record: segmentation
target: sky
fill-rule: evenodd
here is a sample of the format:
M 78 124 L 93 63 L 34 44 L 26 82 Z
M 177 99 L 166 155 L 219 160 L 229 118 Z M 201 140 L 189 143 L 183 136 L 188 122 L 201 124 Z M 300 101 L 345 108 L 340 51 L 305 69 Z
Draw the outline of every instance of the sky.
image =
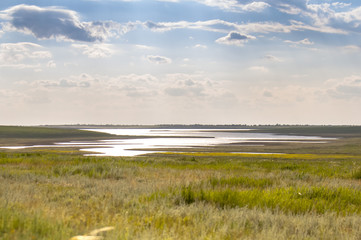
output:
M 139 0 L 0 0 L 0 125 L 80 124 L 342 124 L 361 125 L 361 2 L 353 0 Z

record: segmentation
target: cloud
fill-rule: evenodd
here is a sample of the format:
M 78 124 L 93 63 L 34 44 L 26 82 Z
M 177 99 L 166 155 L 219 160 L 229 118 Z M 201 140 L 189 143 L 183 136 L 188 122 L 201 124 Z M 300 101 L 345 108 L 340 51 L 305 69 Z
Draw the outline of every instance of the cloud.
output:
M 125 96 L 138 99 L 139 98 L 143 99 L 155 96 L 157 97 L 160 83 L 158 78 L 150 74 L 130 74 L 128 75 L 122 75 L 115 78 L 109 80 L 109 81 L 105 80 L 101 85 L 105 85 L 109 92 L 113 92 L 113 94 L 118 94 L 120 93 L 125 95 Z
M 21 42 L 17 43 L 6 43 L 0 44 L 0 68 L 27 69 L 33 69 L 36 71 L 40 71 L 41 67 L 40 63 L 43 61 L 52 57 L 52 54 L 48 51 L 47 51 L 40 45 L 28 42 Z
M 155 76 L 150 74 L 138 74 L 120 75 L 116 77 L 112 77 L 105 75 L 92 75 L 90 80 L 85 76 L 68 76 L 57 80 L 49 79 L 35 82 L 24 81 L 17 87 L 27 90 L 21 91 L 24 96 L 20 99 L 14 98 L 24 106 L 39 111 L 45 111 L 56 120 L 63 115 L 71 115 L 76 118 L 75 122 L 94 120 L 94 108 L 98 109 L 96 116 L 99 121 L 107 121 L 114 118 L 114 109 L 121 109 L 123 115 L 113 121 L 124 121 L 125 116 L 130 123 L 140 118 L 150 120 L 146 116 L 154 116 L 154 113 L 162 115 L 163 120 L 169 116 L 174 117 L 175 122 L 190 114 L 198 116 L 200 111 L 209 114 L 209 118 L 223 114 L 227 111 L 237 110 L 239 94 L 235 94 L 226 89 L 223 81 L 216 81 L 208 78 L 206 73 L 199 72 L 193 74 L 175 73 Z M 46 107 L 38 108 L 30 103 L 31 99 L 36 104 L 45 103 Z M 47 101 L 42 101 L 41 96 L 47 96 Z M 0 101 L 0 105 L 12 100 Z M 64 110 L 59 114 L 59 108 Z M 24 108 L 15 107 L 20 110 Z M 79 121 L 77 117 L 82 117 Z
M 228 11 L 243 12 L 245 11 L 260 12 L 267 8 L 272 8 L 284 13 L 291 15 L 298 15 L 302 17 L 303 22 L 292 20 L 293 16 L 288 21 L 292 24 L 287 25 L 276 22 L 264 22 L 241 24 L 230 24 L 225 22 L 213 25 L 208 21 L 191 23 L 184 21 L 173 23 L 161 23 L 147 22 L 145 26 L 154 31 L 167 31 L 178 28 L 189 28 L 193 29 L 197 28 L 212 31 L 224 31 L 223 27 L 229 27 L 235 29 L 227 29 L 246 33 L 257 32 L 263 27 L 263 32 L 284 32 L 310 30 L 325 33 L 345 34 L 350 31 L 359 32 L 361 29 L 361 7 L 351 8 L 351 4 L 339 2 L 315 4 L 310 4 L 310 1 L 302 0 L 275 0 L 253 1 L 243 4 L 236 0 L 192 0 L 201 4 L 222 9 Z M 245 31 L 244 28 L 249 28 L 257 26 L 258 30 Z M 280 29 L 275 28 L 265 29 L 266 25 L 281 27 Z M 219 20 L 211 20 L 214 21 L 221 21 Z M 222 28 L 216 28 L 220 26 Z
M 43 47 L 37 44 L 32 43 L 28 42 L 20 42 L 18 43 L 6 43 L 0 44 L 0 62 L 7 63 L 7 64 L 12 63 L 17 63 L 24 60 L 29 59 L 40 59 L 49 58 L 53 55 L 48 51 L 43 50 Z
M 168 81 L 164 88 L 164 93 L 169 96 L 174 97 L 182 97 L 203 98 L 209 96 L 216 96 L 217 94 L 211 80 L 207 78 L 201 74 L 184 74 L 178 73 L 176 74 L 170 74 L 166 76 Z
M 217 32 L 228 32 L 232 30 L 236 30 L 237 28 L 237 24 L 218 19 L 213 19 L 215 20 L 200 21 L 192 22 L 185 21 L 171 22 L 161 22 L 157 23 L 149 21 L 143 23 L 143 26 L 153 31 L 159 32 L 172 31 L 170 30 L 181 29 L 191 29 L 208 31 Z
M 283 13 L 300 16 L 304 21 L 302 24 L 306 26 L 309 30 L 327 33 L 341 33 L 345 34 L 351 32 L 360 32 L 361 28 L 361 7 L 352 8 L 350 3 L 346 3 L 334 1 L 325 1 L 321 3 L 310 3 L 315 1 L 299 0 L 295 0 L 291 1 L 287 0 L 265 0 L 271 7 Z
M 326 92 L 332 97 L 337 98 L 348 99 L 361 98 L 361 76 L 356 75 L 352 75 L 341 80 L 335 81 L 328 81 L 331 82 L 335 82 L 335 85 Z
M 47 67 L 51 68 L 55 68 L 56 66 L 56 65 L 55 61 L 52 60 L 47 63 Z
M 324 33 L 342 34 L 346 34 L 347 32 L 341 29 L 337 29 L 332 27 L 321 25 L 323 26 L 315 26 L 309 25 L 299 21 L 291 20 L 289 24 L 284 24 L 277 22 L 252 22 L 241 24 L 226 21 L 218 19 L 213 19 L 213 20 L 190 22 L 186 21 L 170 22 L 162 22 L 156 23 L 148 21 L 142 24 L 144 27 L 156 32 L 162 32 L 174 30 L 179 29 L 188 29 L 208 31 L 213 32 L 228 33 L 232 31 L 241 32 L 245 34 L 258 33 L 289 33 L 293 31 L 302 31 L 306 30 Z
M 227 11 L 238 12 L 245 12 L 243 11 L 252 12 L 260 12 L 267 8 L 271 6 L 268 3 L 264 2 L 253 2 L 246 4 L 240 4 L 239 1 L 233 0 L 195 0 L 196 2 L 212 7 L 216 7 Z
M 361 47 L 356 45 L 346 45 L 348 46 L 344 46 L 340 49 L 345 53 L 357 53 L 361 51 Z
M 329 24 L 335 27 L 344 29 L 348 31 L 359 33 L 361 30 L 361 7 L 358 7 L 351 10 L 342 12 L 335 12 L 327 19 Z
M 89 88 L 95 80 L 92 76 L 82 73 L 84 74 L 82 74 L 78 76 L 71 76 L 67 78 L 63 78 L 59 80 L 43 80 L 37 81 L 33 83 L 32 84 L 33 87 L 39 87 L 56 89 L 57 88 Z
M 249 68 L 249 70 L 262 73 L 266 73 L 269 72 L 269 69 L 263 66 L 253 66 Z
M 335 29 L 337 29 L 346 33 L 352 32 L 356 32 L 358 33 L 361 29 L 361 7 L 352 8 L 350 3 L 333 2 L 331 3 L 309 4 L 309 1 L 304 1 L 304 8 L 299 8 L 300 10 L 299 14 L 313 21 L 313 25 L 316 27 L 325 27 Z
M 339 2 L 335 2 L 331 4 L 333 7 L 338 8 L 343 8 L 351 6 L 351 3 L 345 3 Z
M 5 68 L 22 69 L 32 69 L 37 70 L 41 67 L 40 64 L 0 64 L 0 68 Z
M 8 20 L 8 24 L 5 24 L 7 30 L 18 31 L 28 34 L 32 34 L 39 39 L 58 39 L 79 41 L 90 42 L 101 41 L 115 34 L 120 34 L 126 32 L 130 26 L 123 27 L 119 24 L 114 22 L 81 22 L 77 13 L 73 11 L 56 7 L 40 7 L 21 4 L 3 11 L 1 15 L 2 18 Z
M 207 49 L 207 46 L 205 45 L 200 44 L 196 44 L 194 47 L 194 48 L 203 49 Z
M 112 49 L 112 45 L 103 43 L 98 43 L 100 44 L 94 44 L 90 45 L 84 44 L 72 44 L 72 47 L 78 49 L 82 51 L 82 53 L 90 58 L 104 58 L 109 57 L 114 54 L 114 50 Z
M 126 24 L 122 24 L 111 21 L 82 22 L 77 12 L 57 7 L 42 7 L 26 5 L 24 4 L 15 6 L 1 12 L 1 18 L 8 22 L 3 23 L 3 31 L 18 31 L 33 35 L 39 39 L 54 39 L 90 42 L 103 41 L 111 37 L 118 37 L 134 29 L 140 25 L 153 31 L 162 32 L 177 29 L 192 29 L 216 32 L 228 33 L 232 31 L 240 32 L 244 34 L 280 32 L 288 33 L 294 31 L 301 31 L 308 30 L 317 32 L 339 34 L 345 34 L 351 31 L 361 31 L 361 7 L 350 10 L 349 4 L 344 4 L 339 2 L 319 4 L 310 4 L 305 0 L 294 0 L 296 1 L 280 0 L 249 1 L 243 4 L 236 0 L 193 0 L 204 5 L 215 7 L 229 11 L 254 11 L 258 12 L 270 7 L 277 9 L 282 12 L 292 15 L 298 14 L 302 16 L 303 22 L 290 19 L 286 22 L 281 23 L 276 21 L 258 22 L 251 22 L 239 24 L 218 19 L 203 21 L 190 22 L 186 21 L 170 22 L 130 22 Z
M 303 10 L 299 8 L 295 6 L 294 6 L 291 4 L 282 3 L 278 5 L 277 8 L 280 12 L 286 13 L 292 15 L 296 15 L 301 13 L 302 11 Z
M 284 42 L 296 45 L 312 45 L 315 43 L 311 41 L 307 38 L 304 39 L 299 41 L 297 41 L 285 40 Z
M 253 96 L 256 96 L 252 100 L 254 104 L 268 106 L 266 105 L 273 106 L 272 110 L 282 106 L 289 109 L 296 105 L 299 107 L 310 107 L 310 105 L 319 103 L 322 90 L 323 89 L 311 87 L 306 87 L 296 84 L 297 85 L 292 85 L 284 84 L 286 85 L 273 86 L 269 86 L 266 88 L 263 86 L 256 86 L 251 89 L 250 90 Z
M 169 58 L 163 56 L 149 55 L 147 56 L 146 57 L 146 58 L 149 62 L 157 64 L 168 64 L 172 62 L 173 61 Z
M 222 44 L 230 45 L 243 46 L 245 42 L 246 42 L 251 39 L 251 40 L 256 39 L 254 36 L 247 35 L 232 31 L 227 36 L 217 39 L 216 42 Z
M 154 50 L 155 48 L 155 47 L 144 45 L 140 45 L 138 44 L 133 46 L 136 46 L 134 47 L 140 50 Z
M 264 56 L 264 59 L 271 62 L 282 62 L 283 60 L 279 58 L 272 55 L 268 55 Z
M 164 89 L 164 92 L 168 95 L 173 97 L 190 96 L 194 96 L 198 97 L 203 96 L 206 94 L 204 92 L 206 89 L 204 85 L 200 83 L 197 83 L 190 79 L 184 81 L 182 81 L 175 84 L 175 86 L 168 87 Z

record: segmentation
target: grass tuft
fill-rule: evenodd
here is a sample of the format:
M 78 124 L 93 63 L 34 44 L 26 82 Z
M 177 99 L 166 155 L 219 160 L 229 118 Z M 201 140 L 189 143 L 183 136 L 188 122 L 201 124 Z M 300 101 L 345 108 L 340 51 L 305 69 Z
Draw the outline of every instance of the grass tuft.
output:
M 361 192 L 347 188 L 340 187 L 335 189 L 323 187 L 317 187 L 305 188 L 307 187 L 295 188 L 291 187 L 287 188 L 279 188 L 263 190 L 261 189 L 254 189 L 238 191 L 230 189 L 212 190 L 188 186 L 182 188 L 181 196 L 185 204 L 191 204 L 195 202 L 202 202 L 209 203 L 221 208 L 233 207 L 242 207 L 266 209 L 270 209 L 287 213 L 300 214 L 305 214 L 312 213 L 323 214 L 327 212 L 334 212 L 338 214 L 344 215 L 356 213 L 361 213 Z
M 218 187 L 234 187 L 255 188 L 265 188 L 269 187 L 273 185 L 273 180 L 263 178 L 259 179 L 247 177 L 240 177 L 226 178 L 222 178 L 210 177 L 209 182 L 213 188 Z

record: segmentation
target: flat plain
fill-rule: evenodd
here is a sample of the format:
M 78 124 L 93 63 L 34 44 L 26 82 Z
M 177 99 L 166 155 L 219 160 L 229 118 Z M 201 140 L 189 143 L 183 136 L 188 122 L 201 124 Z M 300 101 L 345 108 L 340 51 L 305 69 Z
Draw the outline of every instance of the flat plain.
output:
M 131 157 L 87 157 L 75 148 L 31 148 L 19 150 L 0 149 L 0 239 L 68 239 L 80 235 L 95 239 L 304 239 L 361 239 L 361 127 L 355 126 L 263 126 L 254 131 L 288 134 L 323 136 L 337 138 L 321 144 L 307 143 L 272 143 L 256 146 L 234 144 L 181 152 L 174 149 L 168 152 Z M 0 145 L 12 145 L 50 143 L 60 140 L 81 140 L 108 139 L 114 136 L 70 129 L 27 127 L 4 127 L 0 128 Z M 90 234 L 93 230 L 113 226 L 113 230 Z M 260 154 L 234 153 L 236 152 L 257 152 Z M 280 154 L 262 154 L 271 152 Z

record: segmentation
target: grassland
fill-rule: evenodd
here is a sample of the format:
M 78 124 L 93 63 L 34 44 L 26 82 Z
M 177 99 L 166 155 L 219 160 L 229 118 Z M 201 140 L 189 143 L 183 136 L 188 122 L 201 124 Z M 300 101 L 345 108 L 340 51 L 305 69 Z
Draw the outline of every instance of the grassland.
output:
M 116 137 L 109 134 L 104 133 L 87 131 L 75 129 L 65 129 L 45 127 L 31 127 L 9 126 L 0 126 L 0 146 L 15 146 L 24 145 L 47 144 L 52 144 L 56 142 L 67 141 L 79 141 L 92 140 L 111 139 Z
M 361 134 L 345 132 L 344 137 L 324 144 L 289 143 L 260 146 L 249 146 L 237 145 L 217 147 L 213 149 L 204 149 L 200 152 L 170 152 L 134 157 L 85 157 L 75 149 L 46 149 L 0 150 L 0 239 L 68 239 L 77 235 L 82 235 L 103 227 L 112 226 L 114 230 L 100 234 L 106 239 L 361 239 Z M 241 151 L 257 151 L 261 154 L 229 153 L 234 150 Z M 270 151 L 284 153 L 271 155 L 260 153 Z M 24 141 L 25 137 L 18 135 L 18 141 Z M 338 132 L 336 136 L 341 137 L 343 132 Z M 34 139 L 33 135 L 29 133 L 29 138 Z M 5 138 L 0 128 L 0 135 Z

